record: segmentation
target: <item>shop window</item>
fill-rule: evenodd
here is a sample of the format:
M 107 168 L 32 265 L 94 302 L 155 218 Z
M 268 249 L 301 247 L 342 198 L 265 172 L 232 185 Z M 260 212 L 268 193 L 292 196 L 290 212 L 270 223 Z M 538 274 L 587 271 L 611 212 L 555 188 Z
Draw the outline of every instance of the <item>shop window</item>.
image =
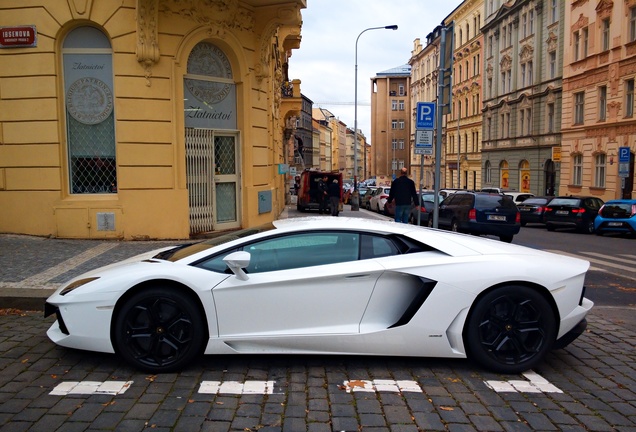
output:
M 79 27 L 68 34 L 64 40 L 62 53 L 63 61 L 69 182 L 70 194 L 94 194 L 113 193 L 117 191 L 116 163 L 116 144 L 114 128 L 114 108 L 112 58 L 112 49 L 108 39 L 104 33 L 93 27 Z

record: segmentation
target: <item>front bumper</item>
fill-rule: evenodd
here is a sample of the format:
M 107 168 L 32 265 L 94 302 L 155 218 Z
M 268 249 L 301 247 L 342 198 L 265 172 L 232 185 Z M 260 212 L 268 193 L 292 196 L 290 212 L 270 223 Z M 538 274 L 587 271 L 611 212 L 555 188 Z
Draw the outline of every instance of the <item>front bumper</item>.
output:
M 554 345 L 552 349 L 560 349 L 564 348 L 579 337 L 587 328 L 587 321 L 585 318 L 581 321 L 567 333 L 557 340 Z

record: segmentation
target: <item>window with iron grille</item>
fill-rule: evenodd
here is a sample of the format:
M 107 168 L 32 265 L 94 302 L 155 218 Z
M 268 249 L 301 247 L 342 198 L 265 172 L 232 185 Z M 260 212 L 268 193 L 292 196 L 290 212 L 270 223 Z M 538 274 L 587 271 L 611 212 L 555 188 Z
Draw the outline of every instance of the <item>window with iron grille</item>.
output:
M 67 151 L 69 179 L 69 190 L 71 194 L 100 194 L 117 192 L 116 159 L 116 144 L 114 128 L 114 111 L 112 57 L 111 45 L 106 35 L 96 28 L 87 26 L 76 28 L 65 37 L 62 53 L 63 59 L 66 114 Z

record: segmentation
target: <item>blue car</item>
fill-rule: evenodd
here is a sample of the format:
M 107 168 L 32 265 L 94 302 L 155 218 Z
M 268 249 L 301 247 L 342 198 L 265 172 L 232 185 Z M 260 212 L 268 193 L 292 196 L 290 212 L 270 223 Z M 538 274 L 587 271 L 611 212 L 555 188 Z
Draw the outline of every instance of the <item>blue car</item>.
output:
M 606 233 L 612 233 L 629 234 L 636 237 L 636 199 L 619 199 L 606 202 L 600 209 L 594 223 L 596 235 L 602 235 Z

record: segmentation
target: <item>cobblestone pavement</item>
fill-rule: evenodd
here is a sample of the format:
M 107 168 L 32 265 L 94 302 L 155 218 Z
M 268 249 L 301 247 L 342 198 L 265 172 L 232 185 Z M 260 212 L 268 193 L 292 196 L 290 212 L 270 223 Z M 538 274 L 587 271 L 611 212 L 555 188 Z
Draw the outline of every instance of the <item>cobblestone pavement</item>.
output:
M 632 325 L 607 313 L 592 311 L 587 332 L 565 349 L 552 352 L 540 367 L 520 375 L 500 375 L 487 372 L 466 360 L 341 356 L 205 356 L 186 370 L 176 374 L 146 375 L 132 369 L 113 355 L 96 354 L 57 347 L 44 334 L 55 319 L 19 306 L 34 306 L 40 309 L 47 294 L 62 282 L 89 269 L 176 242 L 135 242 L 58 240 L 0 234 L 0 431 L 251 431 L 358 431 L 381 432 L 442 431 L 636 431 L 636 332 Z M 356 217 L 383 217 L 362 211 Z

